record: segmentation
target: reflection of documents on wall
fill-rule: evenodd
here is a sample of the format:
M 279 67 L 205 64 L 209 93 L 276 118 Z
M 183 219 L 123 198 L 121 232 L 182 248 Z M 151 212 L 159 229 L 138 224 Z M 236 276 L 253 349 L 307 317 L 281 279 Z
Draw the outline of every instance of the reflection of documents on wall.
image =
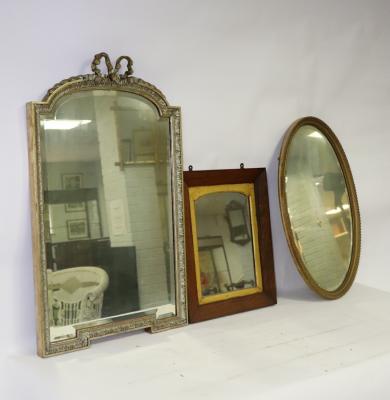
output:
M 318 190 L 309 176 L 301 175 L 289 175 L 287 191 L 288 208 L 293 230 L 299 243 L 303 260 L 308 270 L 316 282 L 323 288 L 327 290 L 334 290 L 340 285 L 346 274 L 348 268 L 340 253 L 340 249 L 334 237 L 332 227 L 327 216 L 325 214 L 324 206 Z
M 111 221 L 112 233 L 115 236 L 125 235 L 127 233 L 126 224 L 126 219 L 124 207 L 122 199 L 110 200 L 110 217 Z

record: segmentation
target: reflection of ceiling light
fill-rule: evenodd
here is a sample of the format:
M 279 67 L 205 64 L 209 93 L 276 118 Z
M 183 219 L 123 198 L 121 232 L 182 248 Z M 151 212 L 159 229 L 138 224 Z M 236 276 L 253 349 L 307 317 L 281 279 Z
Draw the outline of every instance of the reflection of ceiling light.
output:
M 332 215 L 337 214 L 341 212 L 341 208 L 339 207 L 335 208 L 337 209 L 331 209 L 325 212 L 325 214 L 330 215 Z M 350 208 L 349 204 L 343 204 L 342 207 L 344 210 L 348 210 Z
M 341 212 L 341 208 L 339 207 L 335 208 L 337 209 L 331 209 L 327 211 L 326 212 L 327 215 L 332 215 L 337 214 Z
M 63 119 L 60 119 L 56 120 L 43 120 L 42 123 L 45 130 L 68 130 L 72 129 L 91 123 L 91 120 L 73 120 Z
M 311 133 L 307 136 L 309 137 L 316 138 L 321 138 L 322 140 L 323 136 L 323 135 L 317 131 L 315 131 Z

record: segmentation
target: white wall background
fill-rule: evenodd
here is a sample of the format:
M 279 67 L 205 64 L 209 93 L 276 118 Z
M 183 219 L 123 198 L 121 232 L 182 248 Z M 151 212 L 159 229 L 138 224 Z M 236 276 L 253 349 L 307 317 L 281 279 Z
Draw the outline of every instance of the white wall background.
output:
M 182 106 L 185 167 L 192 163 L 196 169 L 236 168 L 243 161 L 247 167 L 266 166 L 268 170 L 275 265 L 280 296 L 303 295 L 306 291 L 292 264 L 281 226 L 278 207 L 276 175 L 278 150 L 285 129 L 297 118 L 313 114 L 327 122 L 338 136 L 348 156 L 359 195 L 363 230 L 361 263 L 357 279 L 362 283 L 390 291 L 389 255 L 390 197 L 390 135 L 390 2 L 385 0 L 290 0 L 192 1 L 69 0 L 61 2 L 49 0 L 3 0 L 0 6 L 1 91 L 0 100 L 0 169 L 3 181 L 0 202 L 1 224 L 0 305 L 2 312 L 1 353 L 10 357 L 35 353 L 34 303 L 31 249 L 25 102 L 42 98 L 48 88 L 65 77 L 88 73 L 93 54 L 105 50 L 114 58 L 123 54 L 133 57 L 135 74 L 155 84 L 165 93 L 171 104 Z M 45 375 L 50 372 L 46 368 L 37 384 L 46 385 Z M 25 379 L 21 369 L 15 376 Z

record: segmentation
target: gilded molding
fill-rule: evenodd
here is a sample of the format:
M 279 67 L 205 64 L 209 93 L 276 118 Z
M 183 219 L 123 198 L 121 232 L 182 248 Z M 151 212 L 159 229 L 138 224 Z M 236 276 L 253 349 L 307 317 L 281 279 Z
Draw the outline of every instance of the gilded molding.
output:
M 28 104 L 28 114 L 30 169 L 32 207 L 33 247 L 36 293 L 38 344 L 38 354 L 43 357 L 50 356 L 81 349 L 88 348 L 91 340 L 145 328 L 153 333 L 182 326 L 187 324 L 186 279 L 185 262 L 184 227 L 183 204 L 183 172 L 182 155 L 181 118 L 180 107 L 171 107 L 162 92 L 153 85 L 139 78 L 132 76 L 132 60 L 126 56 L 119 57 L 113 67 L 107 53 L 100 53 L 95 56 L 91 66 L 93 74 L 81 75 L 68 78 L 54 85 L 40 102 L 32 102 Z M 43 206 L 43 187 L 41 165 L 41 146 L 38 123 L 40 114 L 50 114 L 61 97 L 85 90 L 114 90 L 130 92 L 146 98 L 154 104 L 161 116 L 169 119 L 171 134 L 172 186 L 175 257 L 176 299 L 176 316 L 156 319 L 155 315 L 151 314 L 84 328 L 77 330 L 76 337 L 56 342 L 50 342 L 50 333 L 48 309 L 46 266 L 46 257 L 44 237 Z M 102 74 L 98 66 L 103 58 L 107 68 L 107 75 Z M 119 73 L 122 61 L 126 61 L 126 69 L 123 75 Z
M 360 257 L 361 245 L 361 221 L 357 195 L 352 173 L 349 164 L 347 157 L 340 142 L 334 133 L 328 125 L 318 118 L 309 116 L 299 119 L 292 124 L 287 131 L 283 141 L 280 153 L 279 162 L 278 179 L 279 205 L 281 213 L 283 226 L 290 251 L 297 267 L 298 271 L 308 286 L 323 298 L 333 300 L 341 297 L 349 290 L 353 283 L 357 272 Z M 287 157 L 288 149 L 292 139 L 299 128 L 305 125 L 311 125 L 317 128 L 327 139 L 331 145 L 338 160 L 345 179 L 346 186 L 349 198 L 352 223 L 352 246 L 351 257 L 347 273 L 343 281 L 335 291 L 324 290 L 313 278 L 307 269 L 304 261 L 295 243 L 294 236 L 290 223 L 290 219 L 288 211 L 285 187 L 285 181 Z

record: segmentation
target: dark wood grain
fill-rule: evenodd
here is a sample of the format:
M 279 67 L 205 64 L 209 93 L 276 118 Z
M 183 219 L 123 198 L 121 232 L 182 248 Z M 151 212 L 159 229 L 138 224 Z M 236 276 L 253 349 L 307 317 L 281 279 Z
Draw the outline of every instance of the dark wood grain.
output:
M 252 169 L 239 169 L 192 171 L 184 172 L 184 184 L 185 224 L 187 276 L 189 319 L 190 323 L 197 322 L 250 310 L 272 305 L 277 303 L 271 230 L 266 171 L 265 168 L 256 168 Z M 253 183 L 255 191 L 256 208 L 261 266 L 263 288 L 262 292 L 241 297 L 200 305 L 198 300 L 194 251 L 192 232 L 192 224 L 190 210 L 189 187 L 233 184 L 240 183 Z

